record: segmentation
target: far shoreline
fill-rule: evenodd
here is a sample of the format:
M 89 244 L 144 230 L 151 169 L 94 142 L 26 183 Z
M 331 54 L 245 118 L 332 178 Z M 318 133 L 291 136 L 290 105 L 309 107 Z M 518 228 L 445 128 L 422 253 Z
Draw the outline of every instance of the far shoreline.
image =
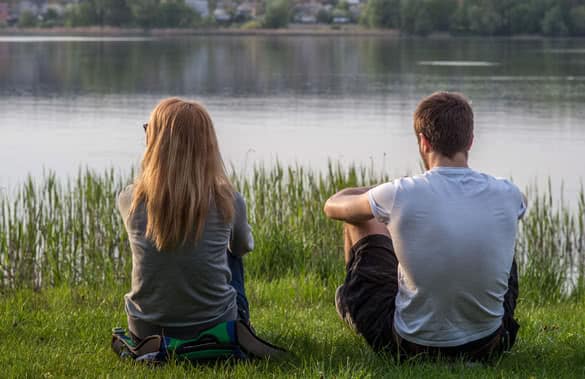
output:
M 0 36 L 7 37 L 36 37 L 40 36 L 55 37 L 158 37 L 213 36 L 298 36 L 317 37 L 323 36 L 360 37 L 380 37 L 402 39 L 416 38 L 421 39 L 463 39 L 468 38 L 493 39 L 532 40 L 559 39 L 558 37 L 550 37 L 538 35 L 488 36 L 460 35 L 453 35 L 449 33 L 432 33 L 427 36 L 415 36 L 402 33 L 397 29 L 374 29 L 356 25 L 341 25 L 337 26 L 323 25 L 292 25 L 287 28 L 275 29 L 261 29 L 217 28 L 183 28 L 161 29 L 126 28 L 114 27 L 81 27 L 69 28 L 65 27 L 43 28 L 0 28 Z M 579 39 L 579 37 L 561 37 L 560 39 Z
M 396 29 L 370 29 L 354 25 L 346 25 L 335 28 L 328 26 L 295 26 L 287 28 L 275 29 L 246 29 L 213 27 L 215 28 L 184 28 L 156 29 L 105 27 L 84 27 L 68 28 L 64 27 L 50 28 L 8 28 L 0 29 L 0 36 L 71 36 L 104 37 L 162 37 L 185 36 L 259 36 L 326 36 L 335 35 L 348 36 L 353 35 L 401 37 L 400 31 Z

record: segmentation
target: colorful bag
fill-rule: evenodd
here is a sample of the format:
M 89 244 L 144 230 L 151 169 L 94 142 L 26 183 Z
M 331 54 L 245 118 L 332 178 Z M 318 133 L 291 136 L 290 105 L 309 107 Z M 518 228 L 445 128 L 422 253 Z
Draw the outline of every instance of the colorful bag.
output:
M 202 332 L 194 339 L 183 340 L 159 335 L 155 335 L 147 337 L 137 344 L 128 336 L 123 328 L 114 328 L 112 336 L 112 349 L 122 358 L 129 358 L 136 361 L 155 363 L 163 363 L 170 359 L 187 360 L 194 362 L 223 359 L 235 359 L 240 360 L 254 358 L 280 358 L 286 354 L 286 350 L 273 345 L 257 337 L 251 328 L 240 321 L 226 321 Z

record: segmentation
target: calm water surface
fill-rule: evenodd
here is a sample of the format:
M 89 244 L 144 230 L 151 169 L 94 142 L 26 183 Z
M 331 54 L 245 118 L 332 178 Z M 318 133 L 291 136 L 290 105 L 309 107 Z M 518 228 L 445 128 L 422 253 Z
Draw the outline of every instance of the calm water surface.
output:
M 46 168 L 64 177 L 73 175 L 81 165 L 99 169 L 113 166 L 123 171 L 138 164 L 144 144 L 142 126 L 158 100 L 171 94 L 204 101 L 214 118 L 224 158 L 242 171 L 260 163 L 271 165 L 277 159 L 284 163 L 298 163 L 318 169 L 326 167 L 328 159 L 370 165 L 396 176 L 420 171 L 411 117 L 419 98 L 437 90 L 462 91 L 472 100 L 476 119 L 476 139 L 471 155 L 471 166 L 495 175 L 511 177 L 523 187 L 535 182 L 543 184 L 550 177 L 556 190 L 563 182 L 567 199 L 575 196 L 585 175 L 585 166 L 580 162 L 585 146 L 585 40 L 393 39 L 378 37 L 214 37 L 163 39 L 133 38 L 80 38 L 0 37 L 0 187 L 11 188 L 30 174 L 38 178 Z

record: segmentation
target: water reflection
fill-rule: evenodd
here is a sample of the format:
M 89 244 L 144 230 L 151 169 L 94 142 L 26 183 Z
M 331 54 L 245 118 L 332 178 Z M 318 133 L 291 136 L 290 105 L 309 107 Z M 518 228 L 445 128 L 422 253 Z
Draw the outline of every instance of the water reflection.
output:
M 94 40 L 68 40 L 50 43 L 45 42 L 11 43 L 0 40 L 0 95 L 64 96 L 83 93 L 116 93 L 139 94 L 149 93 L 208 94 L 234 96 L 293 93 L 300 94 L 369 95 L 397 89 L 425 92 L 447 82 L 457 85 L 468 76 L 484 78 L 487 83 L 498 77 L 579 77 L 585 75 L 585 69 L 577 54 L 551 54 L 557 51 L 581 51 L 579 40 L 556 41 L 554 50 L 550 41 L 468 40 L 412 40 L 377 38 L 291 37 L 197 37 L 176 39 Z M 515 85 L 514 97 L 530 100 L 544 95 L 541 91 L 535 92 Z M 578 98 L 569 97 L 575 101 L 582 100 L 585 92 L 578 82 L 579 87 L 569 91 Z M 487 88 L 470 88 L 473 94 L 489 93 L 492 86 L 486 84 Z M 560 91 L 547 98 L 552 101 Z
M 3 164 L 0 184 L 17 181 L 29 172 L 39 173 L 44 165 L 65 175 L 73 173 L 81 163 L 100 168 L 110 165 L 126 168 L 139 159 L 143 138 L 137 129 L 161 96 L 176 95 L 201 99 L 208 104 L 215 119 L 226 159 L 243 166 L 259 161 L 272 161 L 277 157 L 286 162 L 301 161 L 314 167 L 323 167 L 329 158 L 390 166 L 393 174 L 417 171 L 419 165 L 411 129 L 411 115 L 419 98 L 437 90 L 463 91 L 473 102 L 476 113 L 478 142 L 472 160 L 475 167 L 528 183 L 538 177 L 565 180 L 569 189 L 577 189 L 585 171 L 574 162 L 585 143 L 585 87 L 584 40 L 426 39 L 400 39 L 377 37 L 332 37 L 209 36 L 167 39 L 129 38 L 116 39 L 82 38 L 47 39 L 0 37 L 0 161 L 9 162 L 22 155 L 20 168 Z

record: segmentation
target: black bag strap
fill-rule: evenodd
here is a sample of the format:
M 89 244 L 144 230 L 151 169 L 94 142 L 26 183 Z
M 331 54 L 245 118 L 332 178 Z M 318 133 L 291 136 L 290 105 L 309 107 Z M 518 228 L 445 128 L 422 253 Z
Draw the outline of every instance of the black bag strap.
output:
M 272 344 L 258 337 L 251 327 L 245 323 L 238 321 L 236 325 L 236 330 L 238 343 L 244 352 L 250 356 L 257 358 L 262 358 L 279 359 L 283 358 L 288 354 L 287 350 Z
M 128 357 L 134 359 L 149 354 L 160 353 L 164 349 L 163 338 L 162 336 L 158 335 L 149 336 L 142 340 L 138 345 L 134 345 L 131 340 L 127 336 L 118 334 L 112 334 L 112 348 L 121 358 Z

